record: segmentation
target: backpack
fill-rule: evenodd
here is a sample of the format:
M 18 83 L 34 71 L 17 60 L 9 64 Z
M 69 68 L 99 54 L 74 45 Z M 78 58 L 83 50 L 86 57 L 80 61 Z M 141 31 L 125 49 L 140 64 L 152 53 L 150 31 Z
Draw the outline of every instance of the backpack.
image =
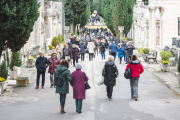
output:
M 105 44 L 103 42 L 101 46 L 103 48 L 105 48 Z
M 57 75 L 54 82 L 55 86 L 62 87 L 63 86 L 65 81 L 63 79 L 62 74 L 64 71 L 62 73 Z M 65 71 L 66 71 L 66 70 L 65 69 Z

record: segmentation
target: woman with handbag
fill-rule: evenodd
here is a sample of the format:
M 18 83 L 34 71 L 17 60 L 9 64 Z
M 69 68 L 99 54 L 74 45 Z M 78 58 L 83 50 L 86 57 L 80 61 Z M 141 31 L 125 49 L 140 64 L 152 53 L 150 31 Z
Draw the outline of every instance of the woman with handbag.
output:
M 69 63 L 71 60 L 71 52 L 68 46 L 69 45 L 65 43 L 64 45 L 63 52 L 63 57 L 61 58 L 68 60 Z
M 112 96 L 113 88 L 116 84 L 116 79 L 118 76 L 119 75 L 117 67 L 113 61 L 114 61 L 114 58 L 111 56 L 110 56 L 107 62 L 106 62 L 102 71 L 102 76 L 104 76 L 104 83 L 107 87 L 107 96 L 110 102 L 112 100 Z
M 76 71 L 75 71 L 71 74 L 71 78 L 72 78 L 74 82 L 73 87 L 73 98 L 75 99 L 76 107 L 76 112 L 81 113 L 82 113 L 82 102 L 84 98 L 85 100 L 85 89 L 86 91 L 85 85 L 85 81 L 88 81 L 89 79 L 84 72 L 81 71 L 82 67 L 83 66 L 79 63 L 77 63 L 76 66 Z
M 80 52 L 78 48 L 77 49 L 76 44 L 73 44 L 72 46 L 71 53 L 73 61 L 73 65 L 75 68 L 75 60 L 77 64 L 78 62 Z
M 72 86 L 74 82 L 73 81 L 71 77 L 70 70 L 68 69 L 69 67 L 69 62 L 66 60 L 62 60 L 59 67 L 57 68 L 54 74 L 54 79 L 56 79 L 57 75 L 60 74 L 61 74 L 61 75 L 63 79 L 64 83 L 62 87 L 56 86 L 56 93 L 59 93 L 60 95 L 60 100 L 61 110 L 61 114 L 67 113 L 64 111 L 65 102 L 66 98 L 66 94 L 69 93 L 69 82 Z
M 54 87 L 53 86 L 53 84 L 55 88 L 53 76 L 56 69 L 59 65 L 60 64 L 60 60 L 61 59 L 57 58 L 57 54 L 56 53 L 52 53 L 50 58 L 48 60 L 49 64 L 49 68 L 48 73 L 50 73 L 50 81 L 51 85 L 50 88 Z
M 125 71 L 127 71 L 130 65 L 131 73 L 130 83 L 131 91 L 131 99 L 135 99 L 135 101 L 138 101 L 138 82 L 140 77 L 140 73 L 141 75 L 144 71 L 142 64 L 141 64 L 137 58 L 137 57 L 136 55 L 132 55 L 131 60 L 131 62 L 127 64 Z

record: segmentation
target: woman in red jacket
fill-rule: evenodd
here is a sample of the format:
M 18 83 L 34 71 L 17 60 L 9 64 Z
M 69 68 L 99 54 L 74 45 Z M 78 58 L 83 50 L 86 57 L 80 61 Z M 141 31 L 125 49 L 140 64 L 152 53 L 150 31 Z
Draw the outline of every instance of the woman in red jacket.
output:
M 141 72 L 142 74 L 144 70 L 142 65 L 137 58 L 137 57 L 136 55 L 132 55 L 131 60 L 131 62 L 129 63 L 127 65 L 125 71 L 129 68 L 129 64 L 131 64 L 130 65 L 132 76 L 131 80 L 130 78 L 131 93 L 131 98 L 134 99 L 135 97 L 135 101 L 138 101 L 138 83 Z

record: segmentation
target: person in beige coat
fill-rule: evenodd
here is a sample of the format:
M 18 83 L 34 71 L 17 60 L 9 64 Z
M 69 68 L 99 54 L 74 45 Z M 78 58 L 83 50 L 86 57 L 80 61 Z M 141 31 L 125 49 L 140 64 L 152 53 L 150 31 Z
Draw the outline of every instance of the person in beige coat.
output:
M 63 46 L 59 41 L 58 44 L 56 47 L 56 51 L 59 59 L 61 60 L 63 48 Z
M 89 61 L 93 61 L 93 57 L 94 51 L 95 46 L 93 42 L 89 42 L 87 46 L 87 48 L 89 52 Z

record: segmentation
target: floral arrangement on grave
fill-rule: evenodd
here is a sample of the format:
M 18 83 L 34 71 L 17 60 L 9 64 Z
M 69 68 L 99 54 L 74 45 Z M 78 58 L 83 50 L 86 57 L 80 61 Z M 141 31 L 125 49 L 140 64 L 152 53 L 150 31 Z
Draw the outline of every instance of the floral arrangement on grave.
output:
M 128 40 L 128 38 L 122 37 L 121 39 L 122 41 L 127 40 Z
M 138 48 L 138 52 L 141 53 L 143 53 L 143 47 L 139 47 L 141 48 Z
M 49 50 L 55 49 L 55 47 L 51 45 L 49 45 L 48 44 Z
M 0 66 L 0 82 L 2 82 L 6 81 L 6 80 L 8 76 L 8 72 L 6 64 L 6 60 L 5 62 L 4 60 Z
M 162 51 L 161 53 L 160 51 L 161 63 L 164 64 L 169 64 L 170 61 L 169 58 L 174 56 L 172 54 L 170 51 Z
M 0 77 L 0 82 L 5 82 L 6 80 L 4 78 Z
M 27 60 L 30 61 L 34 61 L 35 58 L 33 57 L 31 57 Z
M 149 54 L 150 50 L 148 48 L 144 48 L 143 51 L 144 54 Z

